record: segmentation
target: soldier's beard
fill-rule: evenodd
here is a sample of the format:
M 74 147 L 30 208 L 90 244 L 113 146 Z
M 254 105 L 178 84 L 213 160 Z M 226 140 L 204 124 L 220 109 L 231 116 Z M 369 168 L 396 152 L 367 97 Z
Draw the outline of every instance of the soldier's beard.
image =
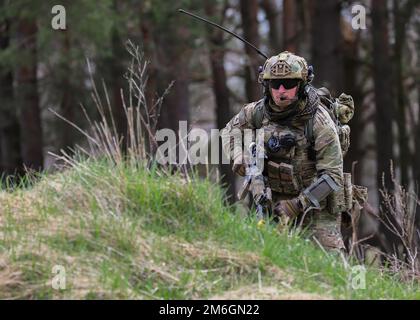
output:
M 278 111 L 284 111 L 289 106 L 295 102 L 296 102 L 298 98 L 297 95 L 298 88 L 296 85 L 296 87 L 289 89 L 282 89 L 284 90 L 270 88 L 270 92 L 272 100 L 274 103 L 274 107 L 277 107 Z

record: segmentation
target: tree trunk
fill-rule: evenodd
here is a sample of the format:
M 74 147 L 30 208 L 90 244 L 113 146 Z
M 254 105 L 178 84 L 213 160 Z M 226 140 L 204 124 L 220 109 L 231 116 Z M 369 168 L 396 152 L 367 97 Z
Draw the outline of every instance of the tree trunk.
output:
M 156 101 L 157 89 L 157 74 L 155 50 L 155 46 L 153 34 L 153 25 L 150 20 L 146 16 L 141 20 L 141 24 L 140 26 L 142 35 L 142 39 L 144 44 L 144 49 L 145 57 L 149 64 L 148 67 L 148 76 L 146 98 L 147 104 L 150 109 Z
M 36 170 L 42 169 L 43 165 L 43 143 L 41 121 L 38 91 L 37 72 L 37 26 L 35 20 L 25 19 L 18 22 L 16 37 L 19 51 L 25 53 L 26 57 L 24 61 L 20 61 L 16 73 L 16 94 L 20 113 L 19 120 L 21 129 L 21 145 L 23 162 L 26 167 Z
M 361 146 L 363 127 L 362 118 L 363 114 L 362 103 L 362 96 L 361 89 L 357 82 L 357 75 L 360 71 L 358 61 L 358 48 L 360 39 L 355 34 L 350 26 L 348 26 L 345 33 L 343 50 L 344 74 L 344 92 L 352 95 L 355 106 L 355 114 L 349 125 L 351 129 L 351 142 L 349 150 L 344 159 L 344 171 L 354 173 L 353 178 L 354 183 L 359 184 L 361 183 L 361 179 L 363 151 Z M 354 167 L 354 172 L 352 172 L 354 162 L 358 162 Z
M 112 83 L 112 99 L 113 103 L 112 108 L 112 114 L 118 135 L 123 138 L 122 143 L 124 150 L 126 146 L 127 130 L 127 119 L 124 110 L 121 95 L 121 89 L 124 89 L 125 85 L 124 76 L 125 71 L 123 63 L 123 58 L 126 52 L 125 51 L 124 44 L 121 38 L 119 27 L 118 25 L 114 25 L 112 29 L 111 39 L 112 49 L 112 61 L 111 65 Z M 120 15 L 119 0 L 114 0 L 113 4 L 115 13 Z
M 321 86 L 326 86 L 331 92 L 334 97 L 343 90 L 343 64 L 342 41 L 342 36 L 340 26 L 340 2 L 335 0 L 330 0 L 316 1 L 312 0 L 311 4 L 312 8 L 311 12 L 312 48 L 312 63 L 314 67 L 315 77 L 314 84 Z
M 401 183 L 404 187 L 408 187 L 409 181 L 410 152 L 409 145 L 410 140 L 407 133 L 406 105 L 408 107 L 408 101 L 404 86 L 403 63 L 403 51 L 405 47 L 406 26 L 412 12 L 411 3 L 415 3 L 409 1 L 407 5 L 400 7 L 399 2 L 394 0 L 393 3 L 394 27 L 395 35 L 394 51 L 395 67 L 395 75 L 394 79 L 395 83 L 394 87 L 396 88 L 397 108 L 398 139 L 400 151 L 399 158 L 399 165 L 401 173 Z M 419 165 L 415 163 L 414 165 Z
M 147 107 L 150 113 L 158 112 L 152 110 L 157 100 L 158 85 L 157 82 L 157 62 L 156 49 L 153 25 L 148 12 L 145 12 L 143 7 L 139 8 L 142 16 L 140 27 L 142 36 L 143 46 L 145 58 L 148 62 L 148 66 L 147 73 L 148 77 L 147 82 L 145 96 Z M 149 142 L 146 146 L 147 150 L 150 154 L 155 154 L 155 149 L 156 147 L 152 141 L 153 137 L 149 137 L 148 132 L 145 132 L 145 135 Z M 155 118 L 153 122 L 157 121 L 160 120 Z
M 269 25 L 269 47 L 271 50 L 271 54 L 277 54 L 284 50 L 283 49 L 281 38 L 281 26 L 280 9 L 276 7 L 276 3 L 272 0 L 261 0 L 261 6 L 265 13 L 267 21 Z
M 382 188 L 382 174 L 385 173 L 385 186 L 388 190 L 392 190 L 393 186 L 389 172 L 389 162 L 393 157 L 393 147 L 392 120 L 394 112 L 392 78 L 392 74 L 389 44 L 387 5 L 387 0 L 377 0 L 372 2 L 372 27 L 373 55 L 375 58 L 373 63 L 374 75 L 374 81 L 375 103 L 376 106 L 375 119 L 376 143 L 377 147 L 377 179 L 378 187 Z
M 158 83 L 162 85 L 159 89 L 162 93 L 173 80 L 174 84 L 166 99 L 161 111 L 160 123 L 159 128 L 169 128 L 177 132 L 179 125 L 179 121 L 189 121 L 189 60 L 191 52 L 186 44 L 188 42 L 190 34 L 187 26 L 178 22 L 178 18 L 173 18 L 175 19 L 169 30 L 156 34 L 158 57 L 158 63 L 160 67 L 159 79 Z
M 20 129 L 17 117 L 16 110 L 13 99 L 13 76 L 11 70 L 3 70 L 6 68 L 0 68 L 0 175 L 2 174 L 9 175 L 22 173 L 22 161 L 20 151 Z M 0 21 L 0 50 L 2 51 L 7 49 L 10 44 L 10 26 L 9 21 L 5 20 Z
M 416 138 L 415 141 L 415 153 L 413 159 L 413 170 L 414 180 L 417 194 L 420 198 L 420 144 L 420 117 L 419 115 L 417 122 L 416 129 L 414 133 Z M 418 81 L 417 88 L 418 105 L 420 106 L 420 81 Z
M 299 49 L 298 46 L 298 23 L 297 4 L 296 0 L 283 0 L 283 24 L 284 38 L 283 47 L 284 49 L 293 53 L 297 53 Z
M 69 31 L 63 32 L 62 55 L 61 78 L 61 88 L 62 94 L 60 106 L 60 112 L 63 117 L 72 123 L 76 123 L 75 114 L 75 109 L 77 106 L 74 99 L 75 95 L 75 89 L 71 80 L 72 78 L 72 70 L 71 65 L 72 61 L 71 52 L 71 40 Z M 60 132 L 60 136 L 58 144 L 60 149 L 65 149 L 73 147 L 75 143 L 75 129 L 71 126 L 60 119 L 56 119 L 58 126 L 58 131 Z
M 224 65 L 224 60 L 223 35 L 222 31 L 207 27 L 207 34 L 210 50 L 210 62 L 212 74 L 212 80 L 213 91 L 216 102 L 217 129 L 223 129 L 231 117 L 229 94 L 229 90 L 227 84 L 227 80 L 226 71 Z M 235 179 L 234 174 L 229 165 L 224 164 L 220 161 L 219 167 L 222 178 L 221 182 L 227 189 L 227 195 L 230 203 L 234 203 L 236 199 L 235 184 Z M 214 7 L 207 0 L 206 5 L 206 12 L 207 16 L 214 16 L 215 12 Z M 219 159 L 221 159 L 222 149 L 219 143 Z
M 173 45 L 169 46 L 163 45 L 161 41 L 161 46 L 167 50 L 164 50 L 166 57 L 162 59 L 166 70 L 163 74 L 160 91 L 163 92 L 173 80 L 174 84 L 166 99 L 161 111 L 160 122 L 159 128 L 169 128 L 177 132 L 179 127 L 179 121 L 189 121 L 189 83 L 188 60 L 185 54 L 182 53 L 179 48 L 175 50 Z
M 414 130 L 414 135 L 416 138 L 415 140 L 413 160 L 413 174 L 414 178 L 415 190 L 420 198 L 420 140 L 420 111 L 417 116 L 417 121 L 416 126 Z M 420 75 L 415 80 L 417 84 L 417 103 L 420 108 Z M 416 44 L 417 52 L 420 52 L 420 38 L 418 38 Z M 420 218 L 420 206 L 417 206 L 418 215 Z M 419 23 L 417 30 L 418 33 L 420 33 L 420 25 Z
M 150 90 L 156 82 L 158 96 L 162 95 L 171 83 L 174 83 L 169 92 L 166 96 L 160 112 L 157 129 L 171 129 L 182 138 L 174 148 L 182 158 L 177 157 L 184 165 L 186 159 L 185 144 L 187 137 L 185 132 L 179 132 L 180 126 L 180 121 L 189 121 L 190 95 L 189 91 L 190 77 L 190 60 L 192 52 L 191 36 L 190 29 L 185 23 L 184 15 L 176 14 L 176 8 L 175 3 L 169 3 L 163 7 L 159 7 L 160 17 L 156 18 L 154 14 L 156 8 L 152 6 L 142 6 L 140 9 L 143 15 L 140 26 L 142 29 L 142 36 L 146 38 L 148 42 L 148 53 L 154 56 L 153 62 L 155 63 L 152 67 L 156 66 L 158 71 L 152 75 L 153 82 L 149 84 L 147 89 L 149 92 L 146 98 L 149 103 L 154 101 L 154 90 Z
M 254 101 L 259 100 L 262 96 L 262 92 L 261 87 L 258 83 L 258 79 L 259 55 L 251 46 L 245 45 L 245 50 L 247 55 L 248 61 L 245 68 L 245 82 L 246 96 L 248 101 Z M 257 18 L 258 8 L 258 0 L 240 0 L 240 4 L 242 21 L 242 26 L 245 39 L 257 47 L 259 46 L 258 22 Z

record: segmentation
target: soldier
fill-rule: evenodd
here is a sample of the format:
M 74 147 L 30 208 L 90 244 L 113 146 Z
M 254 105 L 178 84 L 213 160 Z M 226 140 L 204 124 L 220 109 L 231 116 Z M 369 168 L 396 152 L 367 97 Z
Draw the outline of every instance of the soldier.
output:
M 264 149 L 265 153 L 264 174 L 272 195 L 272 205 L 273 219 L 300 221 L 323 247 L 344 249 L 340 228 L 341 212 L 347 210 L 344 196 L 343 159 L 341 140 L 349 140 L 341 138 L 336 124 L 326 108 L 321 107 L 319 92 L 309 84 L 313 77 L 312 69 L 303 58 L 286 51 L 267 59 L 259 76 L 259 82 L 264 86 L 264 98 L 258 101 L 246 104 L 238 114 L 230 120 L 222 132 L 223 148 L 225 153 L 230 155 L 233 160 L 233 171 L 243 177 L 247 165 L 242 152 L 238 152 L 237 144 L 243 141 L 234 136 L 243 133 L 243 129 L 264 129 Z M 352 107 L 344 108 L 346 117 L 352 112 Z M 323 98 L 328 99 L 329 92 L 324 92 Z M 242 144 L 239 150 L 243 150 Z

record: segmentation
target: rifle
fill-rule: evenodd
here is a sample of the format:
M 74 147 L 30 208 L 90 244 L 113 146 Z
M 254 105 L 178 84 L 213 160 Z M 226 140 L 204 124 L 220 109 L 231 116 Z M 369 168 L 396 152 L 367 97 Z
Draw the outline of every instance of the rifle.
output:
M 242 187 L 238 193 L 238 198 L 242 201 L 250 190 L 255 206 L 258 226 L 262 225 L 267 217 L 271 216 L 271 206 L 272 198 L 271 189 L 267 185 L 267 178 L 263 175 L 262 168 L 260 168 L 258 161 L 264 161 L 264 152 L 258 149 L 256 143 L 252 142 L 249 146 L 248 150 L 249 154 L 249 163 L 246 169 L 246 176 Z

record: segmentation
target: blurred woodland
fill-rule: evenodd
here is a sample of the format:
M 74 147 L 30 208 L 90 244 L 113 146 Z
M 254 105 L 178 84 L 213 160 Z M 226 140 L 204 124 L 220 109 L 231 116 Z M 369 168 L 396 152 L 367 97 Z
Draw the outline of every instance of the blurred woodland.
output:
M 244 104 L 262 98 L 262 89 L 257 82 L 258 68 L 265 61 L 256 52 L 228 34 L 178 13 L 177 9 L 182 8 L 206 17 L 234 31 L 270 55 L 288 50 L 305 57 L 315 70 L 314 86 L 327 86 L 336 98 L 342 92 L 353 95 L 356 108 L 355 116 L 351 121 L 351 147 L 345 159 L 345 171 L 354 173 L 355 183 L 369 186 L 370 202 L 378 201 L 378 187 L 382 187 L 382 173 L 385 172 L 384 186 L 392 191 L 393 185 L 389 174 L 390 162 L 392 158 L 398 180 L 405 188 L 416 191 L 420 180 L 420 121 L 419 114 L 420 92 L 419 64 L 420 40 L 420 6 L 418 0 L 377 0 L 365 1 L 311 0 L 152 0 L 63 0 L 59 3 L 66 8 L 66 30 L 53 30 L 51 9 L 58 1 L 40 0 L 0 0 L 0 172 L 4 177 L 23 174 L 25 168 L 40 170 L 52 168 L 54 159 L 48 152 L 58 153 L 61 149 L 69 151 L 84 139 L 74 128 L 53 114 L 51 109 L 83 128 L 87 125 L 80 104 L 84 105 L 92 118 L 97 117 L 90 95 L 88 59 L 95 79 L 106 83 L 117 129 L 124 135 L 127 130 L 120 92 L 127 85 L 123 75 L 131 59 L 124 46 L 128 39 L 140 46 L 149 62 L 146 98 L 152 104 L 174 80 L 173 86 L 164 101 L 157 126 L 178 129 L 178 120 L 187 120 L 191 126 L 207 129 L 223 128 L 227 122 Z M 355 30 L 352 26 L 352 7 L 357 4 L 366 7 L 366 28 Z M 234 180 L 230 166 L 220 167 L 224 183 Z M 228 192 L 234 195 L 234 183 Z

